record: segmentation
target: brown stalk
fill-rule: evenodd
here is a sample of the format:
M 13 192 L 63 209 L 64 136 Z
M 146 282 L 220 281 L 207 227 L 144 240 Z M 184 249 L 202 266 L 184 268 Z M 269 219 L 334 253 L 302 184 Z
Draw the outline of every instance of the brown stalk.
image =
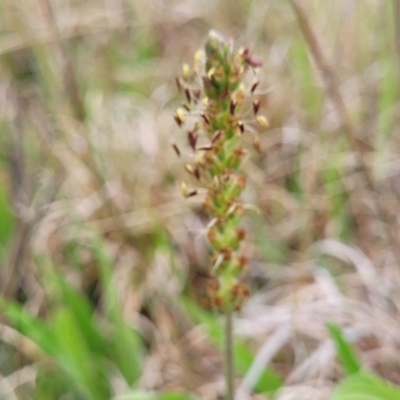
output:
M 289 0 L 295 12 L 300 27 L 315 63 L 320 70 L 322 77 L 325 82 L 327 92 L 336 107 L 349 138 L 350 143 L 360 163 L 364 177 L 365 182 L 369 190 L 374 191 L 374 182 L 367 162 L 363 150 L 363 142 L 359 138 L 360 136 L 350 118 L 342 97 L 338 89 L 335 76 L 327 62 L 322 51 L 315 34 L 307 18 L 304 10 L 296 0 Z
M 37 0 L 37 3 L 46 19 L 57 50 L 61 57 L 63 65 L 63 79 L 64 89 L 70 100 L 71 107 L 75 116 L 79 121 L 83 121 L 85 117 L 85 108 L 80 94 L 74 66 L 66 48 L 63 42 L 58 28 L 55 19 L 54 13 L 48 0 Z

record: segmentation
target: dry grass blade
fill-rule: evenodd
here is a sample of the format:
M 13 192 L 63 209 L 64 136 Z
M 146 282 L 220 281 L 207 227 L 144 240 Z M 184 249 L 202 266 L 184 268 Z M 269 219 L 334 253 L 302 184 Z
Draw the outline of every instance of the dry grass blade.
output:
M 32 366 L 28 366 L 14 372 L 6 377 L 0 377 L 0 396 L 12 400 L 18 400 L 19 396 L 17 391 L 18 387 L 34 381 L 37 375 L 36 365 Z
M 257 353 L 252 365 L 238 388 L 236 393 L 235 400 L 245 400 L 250 398 L 250 395 L 254 387 L 262 373 L 272 360 L 276 354 L 290 338 L 291 335 L 289 326 L 282 326 L 275 331 L 265 342 Z

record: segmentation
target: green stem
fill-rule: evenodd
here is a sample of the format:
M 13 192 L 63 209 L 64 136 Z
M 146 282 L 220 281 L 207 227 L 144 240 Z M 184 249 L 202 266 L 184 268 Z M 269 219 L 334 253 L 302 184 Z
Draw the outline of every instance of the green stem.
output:
M 234 365 L 233 342 L 233 311 L 229 310 L 226 312 L 225 331 L 225 371 L 226 393 L 226 400 L 234 400 Z

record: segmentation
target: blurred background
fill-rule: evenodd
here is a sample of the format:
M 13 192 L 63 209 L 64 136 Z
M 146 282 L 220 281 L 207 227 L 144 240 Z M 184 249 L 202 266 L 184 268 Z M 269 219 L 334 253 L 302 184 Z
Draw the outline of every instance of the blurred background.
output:
M 201 47 L 210 28 L 257 54 L 263 61 L 259 93 L 262 113 L 268 117 L 272 128 L 260 134 L 260 150 L 251 149 L 251 136 L 247 138 L 251 156 L 243 168 L 249 179 L 244 200 L 258 207 L 259 213 L 250 209 L 245 222 L 248 234 L 246 251 L 252 260 L 244 278 L 251 287 L 251 298 L 235 318 L 237 384 L 240 399 L 257 399 L 302 400 L 327 399 L 344 374 L 325 323 L 332 322 L 339 326 L 364 366 L 386 379 L 400 385 L 400 244 L 399 227 L 400 163 L 399 109 L 400 89 L 400 8 L 398 0 L 278 1 L 254 0 L 101 0 L 0 0 L 0 310 L 0 399 L 220 399 L 224 392 L 219 316 L 203 307 L 202 297 L 209 278 L 208 251 L 203 229 L 208 221 L 201 211 L 201 199 L 182 199 L 178 183 L 185 178 L 184 158 L 178 158 L 169 143 L 177 143 L 183 153 L 187 152 L 186 137 L 173 121 L 173 112 L 182 100 L 174 82 L 184 63 L 192 63 L 194 52 Z

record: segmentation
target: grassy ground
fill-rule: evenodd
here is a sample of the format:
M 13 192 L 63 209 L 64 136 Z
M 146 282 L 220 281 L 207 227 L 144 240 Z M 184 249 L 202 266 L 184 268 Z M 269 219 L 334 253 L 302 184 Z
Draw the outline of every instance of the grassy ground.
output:
M 198 199 L 182 199 L 178 183 L 186 174 L 169 143 L 187 144 L 171 115 L 181 100 L 174 82 L 183 62 L 191 62 L 195 50 L 201 47 L 210 28 L 250 48 L 263 59 L 262 82 L 257 90 L 272 128 L 261 134 L 260 152 L 254 150 L 244 169 L 249 178 L 245 199 L 259 208 L 260 214 L 249 210 L 247 218 L 249 267 L 245 278 L 252 288 L 252 297 L 235 319 L 237 385 L 240 399 L 262 399 L 275 390 L 275 400 L 327 400 L 343 373 L 325 323 L 335 321 L 355 348 L 363 365 L 390 381 L 400 384 L 399 320 L 400 316 L 399 156 L 399 105 L 400 19 L 398 1 L 284 1 L 242 0 L 237 2 L 201 0 L 103 1 L 0 0 L 0 273 L 1 307 L 7 311 L 0 320 L 0 399 L 153 399 L 151 392 L 165 392 L 163 399 L 190 399 L 167 393 L 186 392 L 210 400 L 224 394 L 219 317 L 202 308 L 202 294 L 209 280 L 208 251 L 204 233 L 205 219 Z

